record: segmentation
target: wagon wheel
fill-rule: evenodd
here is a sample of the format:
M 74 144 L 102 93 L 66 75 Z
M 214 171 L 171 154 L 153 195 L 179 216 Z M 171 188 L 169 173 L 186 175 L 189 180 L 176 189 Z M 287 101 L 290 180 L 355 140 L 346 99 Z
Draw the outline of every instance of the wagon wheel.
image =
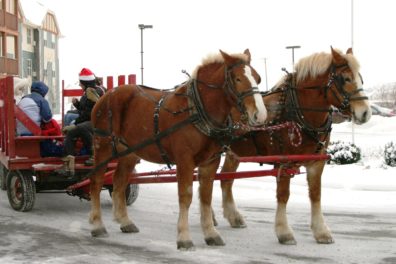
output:
M 128 206 L 132 204 L 137 200 L 139 191 L 139 185 L 137 184 L 129 184 L 126 188 L 125 195 L 126 199 L 126 203 Z M 112 197 L 113 188 L 114 187 L 110 186 L 108 188 L 110 196 Z
M 8 171 L 1 163 L 0 166 L 0 189 L 2 190 L 6 190 L 6 178 Z
M 9 202 L 11 206 L 14 210 L 21 211 L 26 212 L 24 211 L 29 211 L 33 208 L 35 201 L 35 196 L 36 190 L 34 181 L 32 176 L 30 172 L 26 171 L 14 170 L 16 171 L 10 171 L 7 176 L 7 193 Z

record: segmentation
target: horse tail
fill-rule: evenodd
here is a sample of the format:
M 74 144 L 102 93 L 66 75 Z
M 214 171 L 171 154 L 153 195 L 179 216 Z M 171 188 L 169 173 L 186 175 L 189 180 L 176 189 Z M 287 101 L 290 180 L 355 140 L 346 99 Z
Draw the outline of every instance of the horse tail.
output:
M 129 85 L 125 85 L 109 91 L 104 94 L 95 105 L 92 114 L 93 126 L 98 129 L 107 131 L 112 134 L 119 135 L 120 136 L 124 117 L 125 119 L 124 113 L 133 97 L 136 91 L 133 86 Z

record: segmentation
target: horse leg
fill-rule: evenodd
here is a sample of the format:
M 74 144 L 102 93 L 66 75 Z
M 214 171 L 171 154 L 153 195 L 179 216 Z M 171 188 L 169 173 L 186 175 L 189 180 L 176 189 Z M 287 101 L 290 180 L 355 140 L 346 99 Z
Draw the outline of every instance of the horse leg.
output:
M 212 210 L 211 206 L 213 186 L 213 182 L 215 177 L 216 171 L 218 167 L 220 162 L 220 157 L 207 165 L 199 167 L 199 184 L 200 182 L 199 191 L 200 200 L 201 218 L 201 226 L 203 231 L 206 244 L 210 246 L 217 246 L 226 245 L 218 232 L 215 228 L 212 216 Z
M 325 162 L 317 162 L 309 166 L 306 166 L 307 172 L 307 178 L 309 189 L 309 195 L 311 203 L 311 227 L 315 240 L 316 238 L 317 243 L 326 244 L 334 243 L 330 230 L 324 221 L 324 217 L 322 213 L 321 206 L 321 178 L 325 164 Z
M 243 216 L 238 210 L 234 200 L 232 189 L 233 184 L 234 180 L 221 180 L 222 197 L 223 215 L 228 221 L 233 228 L 245 228 L 246 224 Z M 234 155 L 227 153 L 221 172 L 236 172 L 239 165 L 239 161 L 235 157 Z
M 179 215 L 177 227 L 178 236 L 177 237 L 177 249 L 182 249 L 186 250 L 190 249 L 194 247 L 190 234 L 189 230 L 188 219 L 189 208 L 191 204 L 192 200 L 193 191 L 192 187 L 193 183 L 193 172 L 195 167 L 193 162 L 192 161 L 188 162 L 184 162 L 183 164 L 177 163 L 177 177 L 178 185 L 179 207 Z
M 90 190 L 91 206 L 91 210 L 89 220 L 93 227 L 90 234 L 94 237 L 102 237 L 107 236 L 107 232 L 102 221 L 101 212 L 100 197 L 100 193 L 102 189 L 106 167 L 96 169 L 98 170 L 90 177 Z M 99 150 L 95 153 L 101 153 L 101 155 L 95 154 L 95 164 L 99 164 L 104 161 L 107 157 L 111 155 L 111 150 L 105 151 Z
M 120 224 L 120 228 L 122 232 L 127 233 L 136 233 L 140 231 L 131 220 L 128 216 L 126 203 L 126 199 L 125 192 L 127 187 L 129 183 L 129 177 L 135 166 L 138 159 L 135 155 L 131 154 L 119 159 L 117 167 L 115 172 L 113 176 L 113 192 L 112 196 L 113 202 L 113 214 L 114 220 Z
M 275 231 L 278 238 L 279 243 L 287 245 L 294 245 L 297 243 L 294 237 L 293 231 L 291 227 L 289 226 L 287 218 L 286 210 L 287 204 L 290 194 L 290 177 L 287 175 L 282 175 L 277 182 L 277 206 L 275 222 Z

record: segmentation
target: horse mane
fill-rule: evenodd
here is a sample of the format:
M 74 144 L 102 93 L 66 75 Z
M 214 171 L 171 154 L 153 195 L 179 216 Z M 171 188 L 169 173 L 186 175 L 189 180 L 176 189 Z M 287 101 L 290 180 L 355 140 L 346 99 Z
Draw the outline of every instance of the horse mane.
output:
M 295 67 L 296 73 L 297 74 L 296 78 L 297 84 L 304 80 L 308 77 L 314 78 L 322 74 L 327 71 L 330 66 L 332 62 L 332 54 L 323 52 L 315 53 L 309 56 L 303 58 L 299 60 Z M 360 68 L 359 64 L 356 58 L 351 54 L 343 54 L 339 49 L 334 50 L 338 53 L 347 61 L 350 68 L 354 75 L 357 76 Z
M 199 69 L 207 65 L 215 63 L 224 63 L 224 59 L 220 53 L 216 54 L 210 54 L 203 58 L 200 65 L 198 65 L 192 73 L 191 77 L 194 79 L 197 78 L 197 74 Z M 231 54 L 229 55 L 235 58 L 240 59 L 246 62 L 248 61 L 248 55 L 242 53 L 239 53 L 235 54 Z

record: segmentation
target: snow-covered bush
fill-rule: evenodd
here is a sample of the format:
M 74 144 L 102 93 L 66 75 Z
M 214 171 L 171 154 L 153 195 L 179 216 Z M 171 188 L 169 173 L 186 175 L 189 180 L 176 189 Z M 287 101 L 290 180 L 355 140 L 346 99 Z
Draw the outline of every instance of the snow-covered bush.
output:
M 390 142 L 386 144 L 384 150 L 384 155 L 385 163 L 390 166 L 395 167 L 396 165 L 396 145 L 392 142 Z
M 340 141 L 335 141 L 337 142 L 331 142 L 327 149 L 327 153 L 331 156 L 330 161 L 331 163 L 340 164 L 350 164 L 355 163 L 361 159 L 361 149 L 354 144 L 352 143 Z

